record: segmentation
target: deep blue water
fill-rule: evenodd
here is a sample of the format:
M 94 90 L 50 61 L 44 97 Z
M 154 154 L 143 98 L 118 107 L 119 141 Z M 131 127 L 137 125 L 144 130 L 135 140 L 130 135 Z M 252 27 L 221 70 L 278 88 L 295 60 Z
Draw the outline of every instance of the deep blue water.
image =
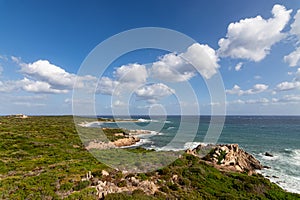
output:
M 217 143 L 238 143 L 242 148 L 251 153 L 261 161 L 263 165 L 268 165 L 272 169 L 266 169 L 261 171 L 262 174 L 268 177 L 285 189 L 294 192 L 300 193 L 300 116 L 226 116 L 224 125 Z M 157 134 L 143 136 L 140 145 L 146 148 L 153 148 L 158 150 L 163 149 L 182 149 L 195 146 L 204 141 L 211 120 L 211 116 L 201 116 L 200 118 L 196 116 L 176 116 L 160 117 L 158 116 L 150 118 L 146 116 L 131 116 L 132 119 L 139 119 L 138 122 L 103 123 L 101 126 L 107 127 L 120 127 L 130 129 L 144 129 L 153 131 Z M 274 157 L 263 156 L 266 151 L 274 155 Z M 221 125 L 216 123 L 211 125 L 216 126 Z M 169 144 L 172 139 L 176 141 Z

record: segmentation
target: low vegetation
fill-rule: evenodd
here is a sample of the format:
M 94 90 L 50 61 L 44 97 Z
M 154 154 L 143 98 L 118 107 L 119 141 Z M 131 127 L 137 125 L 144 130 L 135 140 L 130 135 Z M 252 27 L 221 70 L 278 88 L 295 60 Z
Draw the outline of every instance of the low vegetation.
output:
M 299 195 L 286 192 L 260 175 L 249 176 L 245 174 L 224 172 L 219 171 L 193 155 L 185 154 L 170 165 L 154 172 L 124 175 L 120 172 L 110 168 L 96 160 L 84 147 L 77 133 L 71 116 L 52 117 L 47 115 L 37 117 L 30 117 L 23 119 L 11 117 L 0 117 L 0 199 L 97 199 L 95 185 L 96 181 L 106 179 L 115 182 L 118 187 L 126 187 L 125 176 L 134 176 L 140 180 L 155 180 L 160 189 L 153 196 L 148 196 L 141 190 L 135 190 L 130 194 L 126 192 L 122 193 L 108 194 L 105 199 L 199 199 L 300 199 Z M 85 174 L 91 170 L 94 180 L 84 180 Z M 145 149 L 139 148 L 128 151 L 147 153 Z M 110 173 L 109 177 L 102 177 L 102 169 Z

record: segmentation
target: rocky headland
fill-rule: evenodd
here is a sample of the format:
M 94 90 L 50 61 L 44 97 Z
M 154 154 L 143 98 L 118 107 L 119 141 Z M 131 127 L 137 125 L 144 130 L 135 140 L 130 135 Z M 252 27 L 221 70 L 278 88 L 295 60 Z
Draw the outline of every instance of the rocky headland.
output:
M 191 159 L 188 155 L 192 156 L 199 160 L 199 166 L 202 166 L 206 164 L 211 166 L 221 172 L 226 173 L 235 172 L 248 175 L 245 176 L 251 176 L 257 172 L 255 171 L 264 168 L 256 158 L 239 147 L 238 144 L 220 144 L 218 145 L 200 145 L 193 149 L 186 150 L 185 154 L 177 158 L 180 160 Z M 155 172 L 152 172 L 150 176 L 143 180 L 139 174 L 128 174 L 125 172 L 119 171 L 122 175 L 120 179 L 117 181 L 113 178 L 117 172 L 108 173 L 107 171 L 102 171 L 102 180 L 94 180 L 98 198 L 104 198 L 107 194 L 124 193 L 130 194 L 136 190 L 141 190 L 146 195 L 152 195 L 165 190 L 166 185 L 177 187 L 183 184 L 184 179 L 183 179 L 181 174 L 173 173 L 169 170 L 163 169 Z M 199 168 L 199 172 L 204 173 L 203 169 Z M 190 164 L 185 164 L 187 168 Z
M 191 154 L 200 158 L 208 163 L 213 165 L 217 169 L 226 171 L 245 172 L 251 175 L 257 171 L 255 170 L 260 170 L 264 168 L 258 160 L 252 155 L 240 148 L 238 144 L 221 144 L 217 145 L 200 145 L 195 148 L 191 150 L 187 150 L 186 153 Z M 203 154 L 203 152 L 207 152 L 209 150 L 208 154 Z

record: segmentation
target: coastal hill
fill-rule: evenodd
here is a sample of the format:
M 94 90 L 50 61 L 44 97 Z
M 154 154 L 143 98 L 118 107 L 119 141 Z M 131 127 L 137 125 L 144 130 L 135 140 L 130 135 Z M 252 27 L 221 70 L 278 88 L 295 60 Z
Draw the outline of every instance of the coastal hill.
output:
M 263 167 L 254 157 L 243 150 L 237 145 L 225 145 L 201 146 L 187 151 L 171 164 L 156 171 L 145 173 L 128 173 L 110 168 L 96 160 L 89 152 L 82 143 L 75 128 L 72 116 L 37 116 L 30 116 L 26 118 L 17 118 L 8 116 L 0 118 L 0 199 L 97 199 L 101 198 L 108 199 L 299 199 L 300 195 L 289 193 L 254 171 Z M 137 153 L 146 153 L 151 150 L 139 148 L 127 150 Z M 112 141 L 122 139 L 122 134 L 117 137 L 112 133 Z

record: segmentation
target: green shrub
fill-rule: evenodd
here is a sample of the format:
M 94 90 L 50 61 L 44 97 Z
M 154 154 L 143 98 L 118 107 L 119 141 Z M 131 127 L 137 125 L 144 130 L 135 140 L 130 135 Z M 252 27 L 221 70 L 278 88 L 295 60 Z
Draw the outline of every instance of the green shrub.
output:
M 118 182 L 117 185 L 119 187 L 126 187 L 127 185 L 127 184 L 126 180 L 122 180 Z
M 73 185 L 73 183 L 68 182 L 66 183 L 65 183 L 61 185 L 60 186 L 60 190 L 63 191 L 68 191 L 72 189 Z
M 75 191 L 78 191 L 83 189 L 89 186 L 90 184 L 90 182 L 88 181 L 80 181 L 74 188 Z
M 146 174 L 142 173 L 139 173 L 138 176 L 140 179 L 144 181 L 145 180 L 149 179 L 149 178 Z

